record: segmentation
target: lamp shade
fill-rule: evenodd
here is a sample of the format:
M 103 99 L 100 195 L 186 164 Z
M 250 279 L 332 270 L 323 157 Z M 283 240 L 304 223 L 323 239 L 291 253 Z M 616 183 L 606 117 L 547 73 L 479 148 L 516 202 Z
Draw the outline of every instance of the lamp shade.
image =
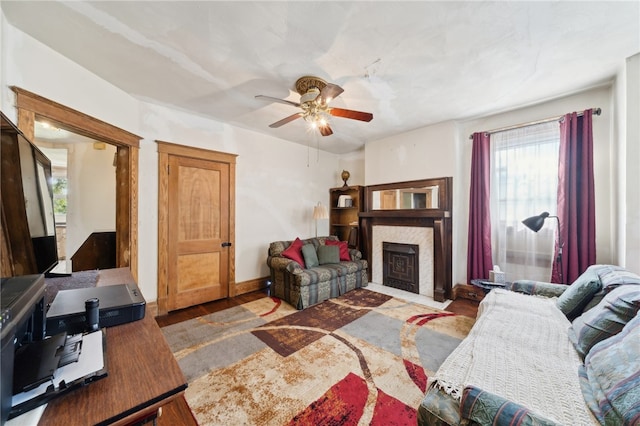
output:
M 530 217 L 522 221 L 523 224 L 533 231 L 537 232 L 543 227 L 545 219 L 550 216 L 548 212 L 544 212 L 539 215 Z
M 314 208 L 313 214 L 313 218 L 314 220 L 323 219 L 327 219 L 329 218 L 327 208 L 324 206 L 319 202 Z

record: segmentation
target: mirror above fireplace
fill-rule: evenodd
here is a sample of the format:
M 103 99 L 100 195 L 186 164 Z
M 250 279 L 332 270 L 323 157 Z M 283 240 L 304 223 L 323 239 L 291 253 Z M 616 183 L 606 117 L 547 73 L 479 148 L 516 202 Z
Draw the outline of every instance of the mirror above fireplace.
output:
M 437 209 L 439 205 L 438 193 L 439 185 L 430 186 L 403 188 L 376 190 L 371 192 L 372 200 L 371 210 L 395 210 L 418 209 Z
M 449 195 L 449 178 L 427 179 L 366 186 L 365 211 L 372 213 L 388 214 L 392 211 L 399 213 L 404 212 L 412 216 L 425 214 L 432 216 L 448 215 L 450 210 L 451 202 Z

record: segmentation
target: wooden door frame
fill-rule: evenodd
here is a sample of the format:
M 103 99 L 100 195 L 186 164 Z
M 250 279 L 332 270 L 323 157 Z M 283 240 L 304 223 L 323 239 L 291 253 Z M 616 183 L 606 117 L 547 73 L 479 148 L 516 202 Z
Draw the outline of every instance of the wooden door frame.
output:
M 34 139 L 36 118 L 46 120 L 52 124 L 81 135 L 114 145 L 117 149 L 116 172 L 116 267 L 129 267 L 136 283 L 138 279 L 138 171 L 139 145 L 141 137 L 78 111 L 13 85 L 11 89 L 15 92 L 18 119 L 17 126 L 30 141 Z
M 158 147 L 158 292 L 157 297 L 158 315 L 168 314 L 168 296 L 169 292 L 168 271 L 169 220 L 169 182 L 168 173 L 162 172 L 168 170 L 170 156 L 178 156 L 205 160 L 228 164 L 229 168 L 229 241 L 231 245 L 228 252 L 228 297 L 235 297 L 235 185 L 235 168 L 237 155 L 199 148 L 190 147 L 173 143 L 156 140 Z

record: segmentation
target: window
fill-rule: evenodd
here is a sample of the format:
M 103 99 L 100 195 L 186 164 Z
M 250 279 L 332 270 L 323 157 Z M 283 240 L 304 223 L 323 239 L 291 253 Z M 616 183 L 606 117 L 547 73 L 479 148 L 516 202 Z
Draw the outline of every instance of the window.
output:
M 497 133 L 491 135 L 491 214 L 493 261 L 506 272 L 509 280 L 528 279 L 543 281 L 550 281 L 557 222 L 547 220 L 543 228 L 537 233 L 530 230 L 521 223 L 523 219 L 547 211 L 552 215 L 556 214 L 557 207 L 558 165 L 560 132 L 558 122 L 545 123 Z

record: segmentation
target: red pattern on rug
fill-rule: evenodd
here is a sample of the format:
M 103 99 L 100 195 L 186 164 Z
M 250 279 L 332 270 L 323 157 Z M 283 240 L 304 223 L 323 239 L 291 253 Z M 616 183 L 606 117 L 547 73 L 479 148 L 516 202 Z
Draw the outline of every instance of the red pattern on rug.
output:
M 424 371 L 423 367 L 415 364 L 410 361 L 403 359 L 404 365 L 406 370 L 408 374 L 411 379 L 422 392 L 426 391 L 427 382 L 428 378 Z
M 292 419 L 289 425 L 309 425 L 338 426 L 357 425 L 363 414 L 369 392 L 365 380 L 350 372 L 344 379 L 334 385 L 321 397 Z M 370 425 L 408 425 L 417 423 L 417 410 L 408 406 L 378 389 L 378 396 Z
M 378 390 L 378 396 L 372 420 L 370 424 L 372 426 L 400 426 L 413 425 L 417 424 L 417 410 L 392 397 L 380 390 Z
M 362 416 L 367 399 L 368 393 L 368 389 L 365 380 L 350 372 L 344 379 L 334 385 L 320 398 L 314 402 L 291 420 L 290 425 L 356 425 Z
M 281 305 L 282 304 L 282 300 L 278 298 L 274 297 L 270 297 L 270 298 L 274 303 L 274 307 L 268 312 L 261 314 L 260 317 L 265 317 L 272 314 L 272 313 L 276 312 Z
M 409 323 L 413 323 L 414 321 L 419 320 L 416 324 L 420 326 L 425 324 L 434 319 L 444 317 L 451 316 L 455 316 L 456 314 L 448 312 L 442 312 L 438 313 L 433 313 L 417 315 L 411 317 L 406 321 Z

